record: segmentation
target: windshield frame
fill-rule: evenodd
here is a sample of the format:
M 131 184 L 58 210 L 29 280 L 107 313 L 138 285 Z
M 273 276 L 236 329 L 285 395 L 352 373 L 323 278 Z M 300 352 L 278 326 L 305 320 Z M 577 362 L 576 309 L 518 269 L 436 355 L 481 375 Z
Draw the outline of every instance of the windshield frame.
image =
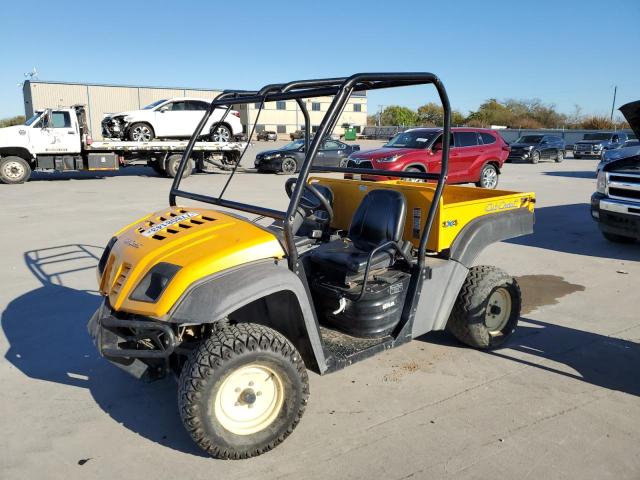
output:
M 153 110 L 161 106 L 165 103 L 169 101 L 169 99 L 162 99 L 164 100 L 159 100 L 145 106 L 140 109 L 142 110 Z

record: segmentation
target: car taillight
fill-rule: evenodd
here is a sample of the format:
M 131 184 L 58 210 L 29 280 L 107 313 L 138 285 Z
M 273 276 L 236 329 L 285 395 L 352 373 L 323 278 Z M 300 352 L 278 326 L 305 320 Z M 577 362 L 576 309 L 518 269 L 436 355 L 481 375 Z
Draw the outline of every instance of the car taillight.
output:
M 510 152 L 511 149 L 509 145 L 503 145 L 502 148 L 502 150 L 509 152 Z
M 235 116 L 239 118 L 240 118 L 240 113 L 237 111 L 231 111 L 230 113 Z

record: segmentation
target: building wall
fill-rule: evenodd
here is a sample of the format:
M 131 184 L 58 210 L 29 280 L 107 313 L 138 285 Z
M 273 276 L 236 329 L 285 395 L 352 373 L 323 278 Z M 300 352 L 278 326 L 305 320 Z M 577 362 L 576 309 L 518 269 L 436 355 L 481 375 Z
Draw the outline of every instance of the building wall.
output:
M 287 138 L 289 133 L 304 127 L 304 118 L 295 100 L 285 101 L 285 110 L 279 109 L 276 102 L 269 102 L 264 104 L 264 108 L 259 113 L 259 104 L 251 104 L 238 106 L 241 116 L 242 122 L 250 128 L 257 123 L 256 131 L 269 130 L 278 132 L 280 137 Z M 345 130 L 340 126 L 347 122 L 363 129 L 366 125 L 367 113 L 367 97 L 363 95 L 357 96 L 353 95 L 349 100 L 337 123 L 333 133 L 341 135 Z M 312 133 L 319 126 L 331 103 L 333 97 L 319 97 L 317 98 L 307 99 L 305 105 L 309 113 L 312 129 Z M 357 109 L 354 105 L 359 105 L 359 112 Z
M 47 108 L 66 107 L 76 104 L 86 105 L 90 131 L 95 139 L 101 139 L 101 121 L 105 115 L 130 110 L 137 110 L 157 100 L 174 97 L 191 97 L 211 99 L 220 94 L 220 90 L 106 85 L 98 84 L 84 84 L 38 81 L 26 81 L 23 88 L 25 111 L 28 118 L 35 111 Z M 258 108 L 253 104 L 235 106 L 241 112 L 241 120 L 247 131 L 258 121 L 258 129 L 280 131 L 280 135 L 285 138 L 292 132 L 304 126 L 304 119 L 295 100 L 285 101 L 286 107 L 283 111 L 277 108 L 276 102 L 268 102 L 258 118 Z M 355 93 L 350 99 L 339 119 L 334 133 L 343 134 L 342 123 L 349 123 L 361 128 L 366 125 L 367 111 L 367 96 Z M 319 125 L 331 102 L 331 96 L 306 100 L 306 106 L 310 115 L 312 130 Z M 360 111 L 356 111 L 355 105 L 360 105 Z

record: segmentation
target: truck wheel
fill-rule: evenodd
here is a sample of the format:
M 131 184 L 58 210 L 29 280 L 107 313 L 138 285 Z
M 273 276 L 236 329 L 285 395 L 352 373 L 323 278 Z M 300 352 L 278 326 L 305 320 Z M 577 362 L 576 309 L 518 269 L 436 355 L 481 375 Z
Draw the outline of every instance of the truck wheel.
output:
M 623 236 L 623 235 L 614 234 L 606 232 L 602 232 L 603 236 L 609 241 L 615 243 L 623 243 L 627 244 L 636 242 L 634 241 L 636 240 L 632 237 Z
M 556 157 L 556 161 L 557 163 L 561 163 L 564 159 L 564 153 L 562 150 L 558 150 L 557 153 Z
M 165 168 L 166 173 L 169 177 L 173 178 L 177 175 L 179 166 L 182 158 L 182 154 L 173 154 L 166 159 Z M 183 178 L 187 177 L 191 174 L 193 169 L 193 165 L 191 160 L 189 164 L 185 169 L 183 174 Z
M 531 155 L 531 162 L 532 164 L 536 164 L 539 163 L 540 157 L 540 152 L 536 151 L 534 151 Z
M 574 159 L 580 159 L 583 158 L 579 155 L 574 153 L 573 156 Z
M 304 413 L 309 393 L 308 378 L 304 363 L 294 346 L 282 335 L 276 331 L 258 324 L 236 324 L 217 329 L 194 351 L 182 370 L 179 381 L 179 410 L 185 427 L 195 441 L 202 449 L 215 458 L 232 459 L 248 458 L 267 452 L 279 444 L 294 430 Z
M 17 184 L 26 182 L 29 178 L 31 174 L 31 169 L 29 163 L 21 157 L 13 156 L 10 156 L 0 159 L 0 182 L 7 184 Z
M 212 129 L 210 132 L 210 137 L 211 141 L 216 142 L 229 142 L 232 136 L 231 130 L 227 126 L 223 125 L 219 125 L 215 130 Z
M 498 172 L 496 167 L 492 164 L 486 164 L 482 169 L 480 175 L 480 180 L 475 185 L 482 188 L 491 189 L 495 189 L 498 184 Z
M 287 157 L 282 160 L 281 167 L 281 172 L 288 175 L 294 174 L 297 170 L 297 163 L 295 159 L 290 157 Z
M 515 332 L 520 314 L 521 306 L 521 292 L 516 280 L 505 272 L 493 266 L 475 266 L 470 269 L 466 279 L 459 293 L 448 321 L 447 328 L 458 340 L 472 347 L 483 349 L 492 349 L 502 346 Z
M 146 142 L 151 141 L 155 138 L 155 135 L 153 129 L 148 123 L 139 122 L 131 125 L 128 130 L 128 136 L 129 140 L 134 141 L 142 141 Z

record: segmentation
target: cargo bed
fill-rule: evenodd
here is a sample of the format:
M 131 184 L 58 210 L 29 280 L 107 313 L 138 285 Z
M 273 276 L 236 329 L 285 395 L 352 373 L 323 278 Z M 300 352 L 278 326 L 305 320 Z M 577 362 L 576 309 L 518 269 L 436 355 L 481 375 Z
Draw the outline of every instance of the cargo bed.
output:
M 530 212 L 534 212 L 535 196 L 534 192 L 516 192 L 504 190 L 491 190 L 465 186 L 445 185 L 439 206 L 427 245 L 428 250 L 439 252 L 448 249 L 464 226 L 479 217 L 512 210 L 526 209 Z M 422 230 L 434 195 L 435 183 L 418 183 L 395 180 L 376 182 L 314 177 L 309 179 L 309 183 L 319 183 L 330 188 L 334 196 L 334 218 L 331 226 L 337 229 L 348 230 L 353 213 L 366 193 L 373 189 L 392 189 L 403 193 L 407 201 L 407 211 L 403 239 L 408 240 L 418 247 Z

